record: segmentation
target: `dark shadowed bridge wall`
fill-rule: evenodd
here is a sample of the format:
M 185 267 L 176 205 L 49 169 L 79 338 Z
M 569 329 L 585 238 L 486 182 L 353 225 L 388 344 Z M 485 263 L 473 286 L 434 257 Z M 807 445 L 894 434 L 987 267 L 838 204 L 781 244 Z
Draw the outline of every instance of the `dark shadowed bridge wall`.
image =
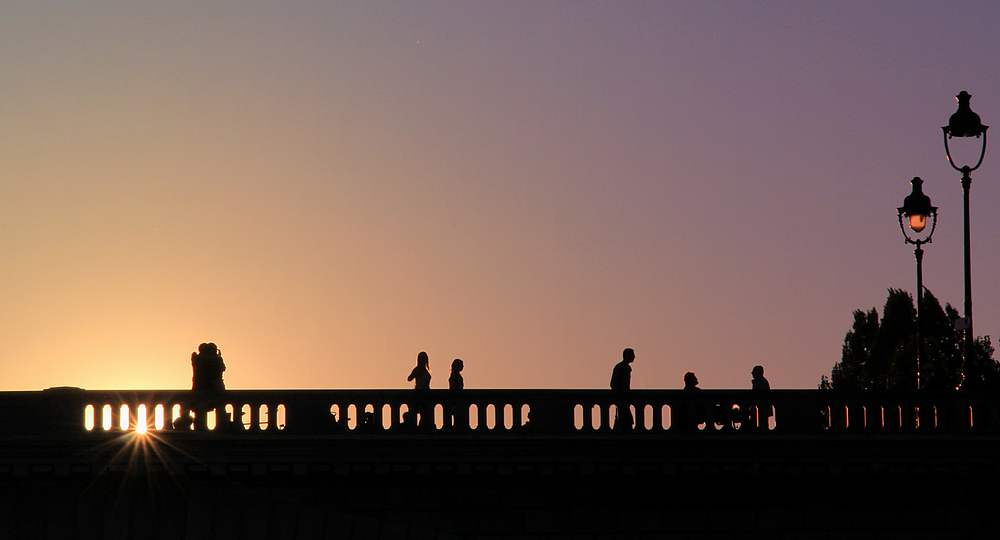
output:
M 988 395 L 945 393 L 844 394 L 830 391 L 773 391 L 762 395 L 744 391 L 636 391 L 623 395 L 591 390 L 347 391 L 111 392 L 54 389 L 0 394 L 0 538 L 401 538 L 635 538 L 717 539 L 758 538 L 994 538 L 1000 524 L 996 485 L 1000 472 L 1000 400 Z M 632 430 L 623 421 L 626 406 L 637 422 Z

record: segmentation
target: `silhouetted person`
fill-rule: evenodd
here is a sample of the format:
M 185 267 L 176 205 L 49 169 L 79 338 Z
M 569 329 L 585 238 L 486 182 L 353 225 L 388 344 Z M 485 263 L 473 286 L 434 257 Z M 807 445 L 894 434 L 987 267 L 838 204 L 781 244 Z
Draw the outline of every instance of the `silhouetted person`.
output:
M 759 365 L 753 368 L 751 373 L 752 375 L 752 389 L 756 391 L 770 390 L 769 382 L 767 380 L 764 376 L 764 368 Z
M 408 376 L 407 381 L 414 381 L 414 385 L 415 390 L 420 391 L 429 390 L 431 375 L 429 368 L 429 359 L 427 353 L 422 351 L 417 355 L 417 364 Z M 414 405 L 417 416 L 417 423 L 418 427 L 426 427 L 430 426 L 430 415 L 426 414 L 426 406 L 422 403 L 418 403 Z
M 683 378 L 685 385 L 683 390 L 701 390 L 697 386 L 699 382 L 694 372 L 688 371 L 690 372 L 686 372 Z
M 622 396 L 617 406 L 616 419 L 614 429 L 632 429 L 634 425 L 634 421 L 630 406 L 625 399 L 627 393 L 630 389 L 631 372 L 632 368 L 630 364 L 634 361 L 635 357 L 634 351 L 630 348 L 623 349 L 623 360 L 617 364 L 614 368 L 610 384 L 612 391 Z
M 623 349 L 623 360 L 614 366 L 612 377 L 610 382 L 610 386 L 612 390 L 620 392 L 628 391 L 630 388 L 630 381 L 632 368 L 630 364 L 634 361 L 635 357 L 634 351 L 630 348 Z
M 686 431 L 692 431 L 696 430 L 698 425 L 704 421 L 701 405 L 694 401 L 685 400 L 677 405 L 676 415 L 676 420 L 680 429 Z M 685 373 L 683 379 L 685 384 L 684 389 L 685 393 L 698 392 L 701 390 L 698 386 L 698 380 L 694 372 L 689 371 Z
M 223 373 L 226 369 L 221 353 L 215 343 L 202 343 L 197 353 L 192 353 L 191 359 L 193 375 L 192 382 L 192 390 L 226 390 L 223 378 Z
M 751 425 L 766 431 L 769 427 L 769 419 L 772 415 L 771 405 L 765 401 L 758 398 L 750 411 L 752 416 L 750 420 Z M 764 376 L 764 368 L 758 364 L 752 370 L 752 389 L 755 394 L 767 393 L 770 389 L 769 383 Z
M 468 405 L 460 402 L 452 404 L 449 413 L 449 426 L 459 428 L 468 428 Z M 461 373 L 464 368 L 464 362 L 460 359 L 455 359 L 452 364 L 449 380 L 449 390 L 453 392 L 461 392 L 464 388 L 464 380 Z
M 226 369 L 221 353 L 215 343 L 201 343 L 197 352 L 193 352 L 191 356 L 192 372 L 192 389 L 202 395 L 194 398 L 194 403 L 189 404 L 191 409 L 183 409 L 181 415 L 172 424 L 175 429 L 191 429 L 193 423 L 198 430 L 207 428 L 206 419 L 207 413 L 215 408 L 211 403 L 211 398 L 204 398 L 204 392 L 221 391 L 225 390 L 223 374 Z M 216 414 L 217 428 L 229 421 L 228 416 Z M 195 416 L 191 419 L 191 411 Z
M 429 368 L 429 359 L 427 353 L 422 351 L 418 354 L 416 367 L 412 370 L 407 379 L 407 381 L 414 381 L 416 390 L 425 390 L 429 389 L 431 374 Z
M 461 373 L 464 368 L 464 362 L 460 359 L 455 359 L 452 364 L 450 377 L 449 378 L 449 389 L 454 390 L 460 390 L 464 389 L 464 381 Z

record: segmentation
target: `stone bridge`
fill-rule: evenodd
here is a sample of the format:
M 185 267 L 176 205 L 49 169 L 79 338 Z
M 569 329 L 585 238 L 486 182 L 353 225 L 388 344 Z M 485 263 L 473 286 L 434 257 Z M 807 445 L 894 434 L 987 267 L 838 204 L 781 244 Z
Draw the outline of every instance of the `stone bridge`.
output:
M 1000 530 L 1000 398 L 977 393 L 789 391 L 637 390 L 621 395 L 599 390 L 433 390 L 424 392 L 389 390 L 230 391 L 214 393 L 183 391 L 91 391 L 56 387 L 42 392 L 0 392 L 0 538 L 166 538 L 352 538 L 363 539 L 559 538 L 710 539 L 777 538 L 995 538 Z

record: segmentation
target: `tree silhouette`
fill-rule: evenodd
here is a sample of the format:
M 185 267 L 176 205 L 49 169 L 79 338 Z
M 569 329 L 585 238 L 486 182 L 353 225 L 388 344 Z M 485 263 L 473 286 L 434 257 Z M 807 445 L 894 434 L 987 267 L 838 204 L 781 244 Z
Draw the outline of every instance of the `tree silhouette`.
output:
M 852 329 L 845 335 L 841 361 L 833 366 L 829 380 L 823 375 L 819 385 L 821 389 L 859 390 L 866 389 L 917 389 L 918 374 L 916 309 L 911 295 L 903 289 L 889 289 L 881 320 L 875 307 L 868 311 L 854 310 Z M 962 334 L 954 328 L 954 322 L 959 316 L 957 310 L 949 304 L 943 308 L 930 291 L 925 288 L 921 313 L 922 325 L 923 357 L 919 362 L 923 364 L 933 364 L 935 377 L 943 387 L 1000 388 L 1000 364 L 993 359 L 993 349 L 989 336 L 981 336 L 975 339 L 976 366 L 964 374 Z

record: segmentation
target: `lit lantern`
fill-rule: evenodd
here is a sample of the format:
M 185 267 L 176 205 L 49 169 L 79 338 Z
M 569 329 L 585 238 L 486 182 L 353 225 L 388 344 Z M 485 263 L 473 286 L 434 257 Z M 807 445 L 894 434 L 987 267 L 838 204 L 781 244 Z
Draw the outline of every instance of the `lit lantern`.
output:
M 926 228 L 928 219 L 932 215 L 936 217 L 937 208 L 931 205 L 931 200 L 922 191 L 922 185 L 923 181 L 920 177 L 915 177 L 911 180 L 912 192 L 904 200 L 903 206 L 898 208 L 900 221 L 904 216 L 908 218 L 910 229 L 918 234 Z

